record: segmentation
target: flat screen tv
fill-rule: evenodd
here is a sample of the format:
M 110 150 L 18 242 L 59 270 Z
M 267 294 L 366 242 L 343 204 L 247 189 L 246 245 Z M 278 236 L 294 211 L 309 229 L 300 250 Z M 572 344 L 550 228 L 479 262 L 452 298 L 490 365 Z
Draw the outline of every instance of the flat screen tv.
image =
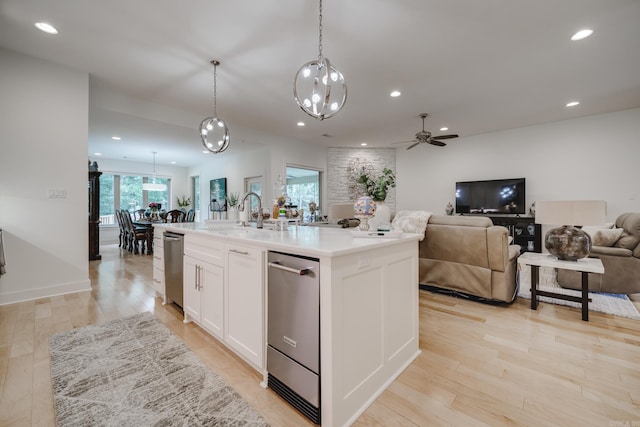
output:
M 460 214 L 525 214 L 525 178 L 516 178 L 512 179 L 506 179 L 460 182 L 456 182 L 456 212 Z

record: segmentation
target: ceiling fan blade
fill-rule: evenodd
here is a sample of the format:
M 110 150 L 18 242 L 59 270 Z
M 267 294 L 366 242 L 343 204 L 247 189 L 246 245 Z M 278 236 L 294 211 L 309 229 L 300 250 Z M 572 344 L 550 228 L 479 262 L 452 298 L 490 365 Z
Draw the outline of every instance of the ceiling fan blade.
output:
M 446 143 L 433 139 L 431 139 L 427 142 L 430 144 L 435 145 L 433 146 L 438 146 L 442 147 L 446 146 Z
M 435 139 L 449 139 L 456 138 L 459 136 L 456 134 L 448 134 L 450 135 L 446 135 L 434 136 L 431 138 Z
M 408 150 L 414 147 L 420 143 L 420 141 L 418 141 L 416 142 L 408 147 L 407 146 L 407 150 Z
M 393 145 L 397 144 L 401 144 L 413 142 L 419 142 L 418 140 L 415 139 L 406 141 L 394 142 L 390 143 Z

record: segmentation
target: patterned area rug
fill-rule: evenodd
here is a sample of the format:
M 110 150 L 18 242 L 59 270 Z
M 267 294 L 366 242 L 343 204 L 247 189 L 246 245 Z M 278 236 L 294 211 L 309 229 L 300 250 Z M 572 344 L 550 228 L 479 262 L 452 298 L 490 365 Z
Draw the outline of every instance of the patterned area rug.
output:
M 589 303 L 589 311 L 595 311 L 633 319 L 640 320 L 640 314 L 626 294 L 615 294 L 592 292 L 588 292 L 591 299 Z M 558 285 L 555 273 L 555 269 L 549 268 L 541 267 L 539 271 L 539 276 L 540 284 L 537 289 L 568 295 L 581 296 L 581 292 L 576 290 L 562 288 Z M 531 279 L 529 265 L 519 271 L 519 286 L 518 297 L 527 299 L 531 299 L 530 290 L 530 285 Z M 581 308 L 581 303 L 578 303 L 554 298 L 539 296 L 539 301 L 579 308 Z
M 268 426 L 266 422 L 247 402 L 206 366 L 175 336 L 148 312 L 98 325 L 93 325 L 50 336 L 51 369 L 57 426 Z

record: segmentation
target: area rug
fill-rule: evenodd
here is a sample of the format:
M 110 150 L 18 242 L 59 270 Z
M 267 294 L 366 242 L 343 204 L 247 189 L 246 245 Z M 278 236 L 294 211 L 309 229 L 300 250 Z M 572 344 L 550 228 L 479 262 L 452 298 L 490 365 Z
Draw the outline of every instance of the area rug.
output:
M 614 294 L 593 292 L 589 292 L 589 297 L 591 300 L 588 305 L 589 311 L 593 311 L 605 313 L 637 320 L 640 320 L 640 314 L 626 294 Z M 555 269 L 550 269 L 542 267 L 539 273 L 540 284 L 538 289 L 566 295 L 581 296 L 581 291 L 562 288 L 555 279 Z M 518 271 L 519 279 L 519 286 L 518 297 L 531 300 L 530 289 L 530 273 L 529 266 Z M 572 307 L 581 308 L 581 303 L 574 302 L 543 296 L 538 296 L 539 301 Z
M 57 426 L 268 426 L 265 420 L 236 392 L 199 360 L 185 344 L 148 312 L 101 324 L 84 327 L 50 336 L 51 371 Z

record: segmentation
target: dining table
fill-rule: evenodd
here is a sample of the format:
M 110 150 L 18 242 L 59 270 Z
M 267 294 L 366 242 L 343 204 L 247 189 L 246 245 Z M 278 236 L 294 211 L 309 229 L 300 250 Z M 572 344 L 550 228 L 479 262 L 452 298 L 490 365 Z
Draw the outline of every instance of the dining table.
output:
M 162 220 L 152 220 L 142 219 L 140 220 L 134 220 L 133 222 L 134 226 L 139 227 L 144 227 L 146 230 L 146 249 L 147 247 L 146 253 L 149 255 L 153 254 L 153 237 L 154 231 L 153 224 L 159 224 L 165 222 Z

